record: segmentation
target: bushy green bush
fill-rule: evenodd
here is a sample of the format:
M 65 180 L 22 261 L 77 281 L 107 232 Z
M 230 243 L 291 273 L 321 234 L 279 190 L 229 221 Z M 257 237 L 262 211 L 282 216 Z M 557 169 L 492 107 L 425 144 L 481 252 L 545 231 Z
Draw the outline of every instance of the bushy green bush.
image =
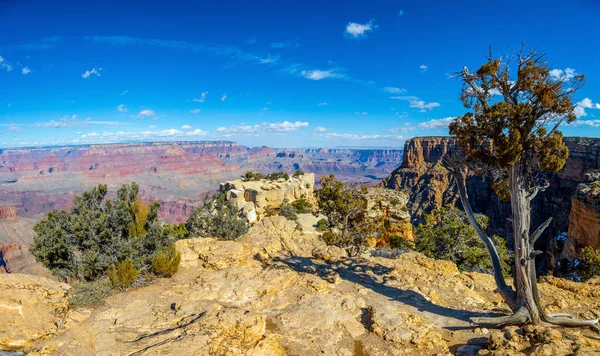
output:
M 264 175 L 260 173 L 254 172 L 248 171 L 250 172 L 246 172 L 243 178 L 244 181 L 257 181 L 262 179 L 266 179 Z
M 232 240 L 237 238 L 247 232 L 249 227 L 245 218 L 241 217 L 239 209 L 234 204 L 226 200 L 225 193 L 218 193 L 207 198 L 202 207 L 196 208 L 189 217 L 186 223 L 186 227 L 191 237 L 215 237 L 224 240 Z
M 135 268 L 132 258 L 128 258 L 123 261 L 109 267 L 107 275 L 112 285 L 115 290 L 123 290 L 132 285 L 136 281 L 140 274 L 139 270 Z
M 75 197 L 73 201 L 75 205 L 69 210 L 54 210 L 34 226 L 34 242 L 30 250 L 36 259 L 56 275 L 64 279 L 80 279 L 91 281 L 104 276 L 110 266 L 131 258 L 137 269 L 148 269 L 155 253 L 173 242 L 178 236 L 172 236 L 173 231 L 162 227 L 158 217 L 159 203 L 144 203 L 138 197 L 139 187 L 135 182 L 119 187 L 115 199 L 107 199 L 107 185 L 99 185 Z
M 413 249 L 414 249 L 414 245 L 412 242 L 405 238 L 397 235 L 394 235 L 390 236 L 389 241 L 390 248 L 402 251 L 407 251 Z
M 181 259 L 181 255 L 176 249 L 174 244 L 165 248 L 155 256 L 152 262 L 152 269 L 154 273 L 158 276 L 166 277 L 170 277 L 178 271 Z
M 308 200 L 306 196 L 307 195 L 302 194 L 300 198 L 294 201 L 290 204 L 292 208 L 294 208 L 295 211 L 300 214 L 307 213 L 311 213 L 312 211 L 312 205 Z
M 586 280 L 595 276 L 600 275 L 600 249 L 593 249 L 590 245 L 581 250 L 578 269 L 580 275 L 582 279 Z
M 295 178 L 297 178 L 305 174 L 304 173 L 302 170 L 296 170 L 294 174 L 292 176 Z
M 493 269 L 492 263 L 486 248 L 477 235 L 464 212 L 454 207 L 442 207 L 425 216 L 425 223 L 419 225 L 415 232 L 416 240 L 416 250 L 432 258 L 453 261 L 461 271 L 472 271 L 486 273 L 492 273 Z M 504 241 L 501 237 L 493 236 L 492 238 L 498 251 L 504 274 L 510 274 L 511 257 Z M 480 214 L 476 214 L 476 219 L 483 228 L 487 228 L 488 218 Z
M 285 180 L 289 180 L 289 174 L 288 174 L 284 172 L 272 172 L 274 173 L 269 173 L 265 178 L 265 179 L 273 181 L 278 180 L 283 178 Z

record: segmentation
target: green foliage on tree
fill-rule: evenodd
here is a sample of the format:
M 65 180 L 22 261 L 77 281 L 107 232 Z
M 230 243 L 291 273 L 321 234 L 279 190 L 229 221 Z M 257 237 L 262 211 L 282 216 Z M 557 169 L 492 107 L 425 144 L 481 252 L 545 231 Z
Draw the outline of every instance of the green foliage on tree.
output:
M 587 246 L 581 250 L 578 269 L 580 275 L 582 279 L 586 280 L 598 275 L 600 275 L 600 249 L 595 249 L 589 246 Z
M 99 185 L 75 197 L 73 207 L 69 210 L 54 210 L 34 226 L 35 236 L 31 251 L 37 260 L 59 277 L 66 279 L 81 279 L 87 281 L 93 281 L 105 275 L 110 266 L 116 265 L 129 258 L 137 270 L 149 270 L 154 255 L 165 247 L 173 243 L 175 239 L 170 230 L 162 228 L 158 217 L 159 203 L 144 203 L 138 198 L 139 186 L 135 183 L 126 184 L 119 188 L 114 199 L 106 198 L 108 190 L 106 185 Z
M 288 174 L 284 172 L 272 172 L 274 173 L 269 173 L 265 178 L 265 179 L 273 181 L 281 179 L 288 180 L 290 179 L 289 174 Z
M 137 279 L 140 274 L 139 270 L 135 269 L 134 263 L 132 259 L 128 257 L 124 261 L 120 262 L 115 265 L 111 265 L 107 271 L 107 275 L 112 285 L 115 290 L 123 290 L 132 285 Z
M 321 189 L 316 191 L 317 199 L 320 212 L 327 217 L 326 223 L 319 222 L 319 229 L 323 230 L 322 239 L 326 244 L 346 248 L 352 256 L 361 252 L 368 238 L 372 237 L 376 238 L 384 234 L 382 221 L 369 218 L 366 211 L 367 205 L 366 195 L 367 187 L 349 185 L 337 180 L 334 175 L 321 177 Z
M 297 178 L 305 174 L 304 173 L 302 170 L 296 170 L 292 176 L 292 177 Z
M 294 221 L 298 220 L 297 212 L 293 206 L 286 201 L 285 200 L 279 209 L 279 215 L 284 217 L 288 220 L 294 220 Z
M 154 273 L 158 276 L 166 277 L 170 277 L 178 271 L 181 259 L 181 255 L 176 249 L 174 244 L 173 244 L 163 249 L 163 250 L 155 256 L 152 262 L 152 269 Z
M 189 217 L 186 223 L 186 227 L 191 237 L 215 237 L 224 240 L 234 240 L 247 232 L 249 227 L 245 218 L 241 217 L 239 209 L 232 203 L 226 200 L 226 195 L 223 193 L 218 193 L 206 198 L 202 207 L 196 208 Z
M 467 215 L 455 207 L 442 207 L 425 216 L 425 223 L 419 225 L 415 232 L 416 239 L 415 249 L 431 258 L 451 261 L 457 264 L 459 270 L 486 273 L 493 273 L 493 267 L 486 248 L 477 235 L 475 230 L 469 222 Z M 503 239 L 497 236 L 492 236 L 500 256 L 503 270 L 507 276 L 510 272 L 510 258 L 508 250 Z M 480 214 L 476 214 L 476 219 L 483 228 L 487 228 L 489 218 Z

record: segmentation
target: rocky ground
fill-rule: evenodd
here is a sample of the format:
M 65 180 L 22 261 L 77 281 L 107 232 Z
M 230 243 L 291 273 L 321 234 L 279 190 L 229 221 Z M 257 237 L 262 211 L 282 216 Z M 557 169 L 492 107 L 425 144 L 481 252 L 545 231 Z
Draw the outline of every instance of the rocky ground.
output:
M 366 255 L 349 259 L 343 250 L 323 245 L 311 229 L 312 219 L 304 219 L 304 234 L 282 217 L 264 218 L 239 240 L 192 239 L 179 241 L 176 246 L 182 254 L 181 270 L 171 279 L 159 279 L 154 284 L 108 297 L 103 306 L 92 309 L 66 309 L 70 287 L 40 277 L 0 274 L 0 326 L 0 349 L 22 350 L 31 355 L 387 355 L 528 355 L 599 355 L 600 344 L 592 331 L 581 329 L 549 329 L 536 327 L 493 329 L 477 328 L 470 325 L 467 318 L 498 313 L 494 309 L 506 307 L 495 292 L 492 276 L 475 273 L 460 273 L 453 263 L 433 260 L 413 252 L 391 259 Z M 549 278 L 540 284 L 543 304 L 549 312 L 569 312 L 581 317 L 600 318 L 600 280 L 584 283 Z

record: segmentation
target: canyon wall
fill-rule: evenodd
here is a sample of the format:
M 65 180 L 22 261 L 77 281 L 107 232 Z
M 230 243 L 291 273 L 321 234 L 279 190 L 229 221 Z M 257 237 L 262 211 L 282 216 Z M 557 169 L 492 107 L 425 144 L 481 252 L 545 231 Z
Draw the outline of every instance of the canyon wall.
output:
M 589 246 L 596 249 L 600 249 L 600 173 L 587 173 L 584 182 L 580 183 L 573 195 L 569 223 L 568 234 L 562 254 L 563 257 L 569 260 L 574 260 L 578 255 L 582 248 Z
M 458 148 L 451 137 L 419 137 L 406 141 L 402 164 L 380 183 L 381 187 L 410 191 L 410 199 L 407 205 L 414 224 L 422 222 L 422 216 L 434 209 L 448 204 L 460 206 L 459 197 L 451 177 L 441 163 L 443 156 Z M 568 228 L 571 208 L 571 197 L 587 172 L 600 168 L 600 139 L 573 137 L 567 137 L 563 140 L 569 148 L 570 155 L 565 166 L 560 172 L 550 175 L 550 186 L 545 192 L 541 192 L 532 203 L 532 225 L 537 226 L 552 215 L 554 220 L 538 243 L 540 249 L 546 250 L 551 239 Z M 490 180 L 477 176 L 470 176 L 467 180 L 470 201 L 475 211 L 487 215 L 490 221 L 489 229 L 491 233 L 499 234 L 511 241 L 511 227 L 507 219 L 510 215 L 510 206 L 505 202 L 500 201 L 490 188 Z

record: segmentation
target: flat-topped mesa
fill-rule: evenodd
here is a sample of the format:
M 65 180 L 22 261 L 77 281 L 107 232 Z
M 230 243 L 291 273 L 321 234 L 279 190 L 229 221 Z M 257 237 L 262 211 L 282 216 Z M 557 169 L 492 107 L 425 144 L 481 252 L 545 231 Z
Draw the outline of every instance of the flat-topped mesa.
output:
M 313 199 L 315 177 L 313 173 L 305 173 L 295 177 L 291 177 L 287 180 L 283 179 L 273 180 L 262 179 L 257 181 L 234 180 L 221 183 L 220 187 L 220 191 L 226 194 L 226 199 L 232 202 L 241 209 L 242 213 L 250 223 L 254 223 L 260 218 L 264 217 L 268 208 L 278 209 L 284 201 L 291 202 L 301 198 L 304 194 L 309 201 Z
M 584 182 L 579 184 L 573 196 L 569 220 L 569 226 L 567 238 L 563 252 L 561 256 L 569 260 L 575 260 L 582 248 L 590 246 L 595 249 L 600 249 L 600 172 L 586 174 Z

